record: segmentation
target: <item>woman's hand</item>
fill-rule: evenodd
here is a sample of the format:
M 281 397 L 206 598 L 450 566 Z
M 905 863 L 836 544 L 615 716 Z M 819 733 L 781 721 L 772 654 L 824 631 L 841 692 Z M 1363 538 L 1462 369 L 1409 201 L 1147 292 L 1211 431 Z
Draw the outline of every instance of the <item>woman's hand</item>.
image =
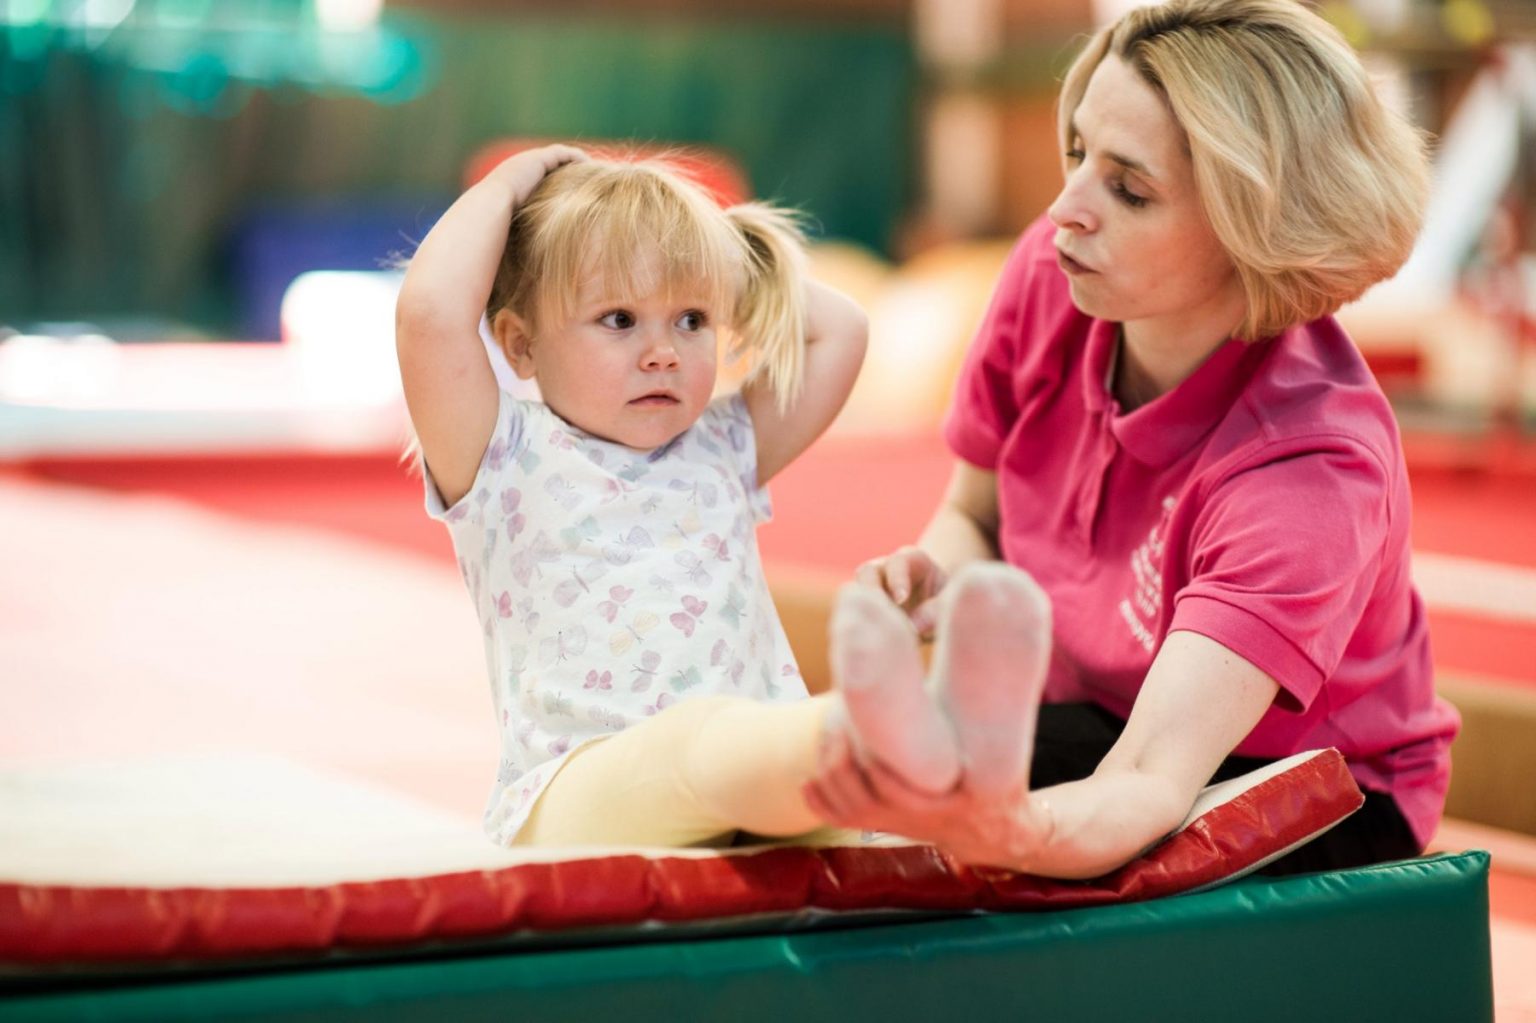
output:
M 1030 871 L 1038 851 L 1049 845 L 1055 831 L 1050 805 L 1022 785 L 1006 799 L 979 796 L 968 788 L 963 777 L 954 789 L 942 794 L 918 793 L 878 763 L 860 764 L 845 733 L 831 728 L 820 755 L 819 774 L 801 790 L 808 806 L 831 825 L 882 831 L 934 844 L 964 864 Z
M 1254 727 L 1275 700 L 1280 687 L 1268 674 L 1213 639 L 1178 629 L 1166 637 L 1120 737 L 1090 777 L 1028 792 L 1026 782 L 1002 798 L 985 798 L 969 790 L 964 775 L 952 791 L 934 796 L 916 792 L 877 763 L 861 763 L 840 729 L 828 729 L 816 776 L 801 790 L 809 808 L 833 825 L 891 832 L 938 845 L 964 863 L 994 865 L 1060 879 L 1100 877 L 1146 851 L 1178 827 L 1221 762 Z
M 582 149 L 563 144 L 552 144 L 518 153 L 504 160 L 488 173 L 487 178 L 496 180 L 509 190 L 514 210 L 523 204 L 548 174 L 565 164 L 586 161 L 589 157 Z
M 867 561 L 856 569 L 855 578 L 859 583 L 880 589 L 905 611 L 921 638 L 931 640 L 936 618 L 936 597 L 948 581 L 948 574 L 924 548 L 908 544 L 887 555 Z

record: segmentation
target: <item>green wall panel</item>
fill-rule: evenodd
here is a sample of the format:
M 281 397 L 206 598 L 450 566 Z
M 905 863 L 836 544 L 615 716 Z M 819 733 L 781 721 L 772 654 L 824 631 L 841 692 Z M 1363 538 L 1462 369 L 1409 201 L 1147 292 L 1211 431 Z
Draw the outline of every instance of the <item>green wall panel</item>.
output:
M 218 332 L 234 324 L 231 243 L 244 217 L 266 206 L 374 198 L 414 203 L 422 214 L 402 232 L 419 236 L 457 191 L 467 156 L 485 142 L 512 135 L 708 144 L 739 158 L 758 192 L 811 212 L 821 233 L 884 248 L 908 202 L 916 76 L 910 42 L 900 26 L 728 19 L 542 16 L 493 19 L 390 17 L 393 45 L 414 54 L 405 87 L 372 95 L 310 80 L 324 71 L 324 47 L 274 31 L 210 33 L 196 46 L 159 38 L 147 22 L 129 23 L 94 47 L 59 31 L 48 45 L 0 25 L 0 322 L 135 315 L 184 320 Z

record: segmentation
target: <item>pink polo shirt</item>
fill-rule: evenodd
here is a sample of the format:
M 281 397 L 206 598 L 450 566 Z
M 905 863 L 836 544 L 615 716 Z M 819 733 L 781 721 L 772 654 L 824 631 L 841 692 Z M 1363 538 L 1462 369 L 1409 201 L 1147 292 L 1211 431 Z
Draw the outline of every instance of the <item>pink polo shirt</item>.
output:
M 1449 776 L 1449 744 L 1460 726 L 1456 711 L 1434 694 L 1426 617 L 1409 575 L 1410 492 L 1393 413 L 1353 343 L 1330 316 L 1253 345 L 1230 339 L 1176 389 L 1126 414 L 1106 387 L 1116 353 L 1116 326 L 1077 311 L 1053 251 L 1051 225 L 1042 219 L 1025 232 L 1010 257 L 959 379 L 944 434 L 959 458 L 998 475 L 1001 554 L 1033 574 L 1054 600 L 1055 648 L 1045 695 L 1048 701 L 1091 700 L 1126 718 L 1163 637 L 1180 628 L 1209 636 L 1255 664 L 1280 683 L 1280 697 L 1234 752 L 1268 759 L 1329 745 L 1340 749 L 1361 786 L 1391 794 L 1422 845 L 1428 841 L 1442 813 Z

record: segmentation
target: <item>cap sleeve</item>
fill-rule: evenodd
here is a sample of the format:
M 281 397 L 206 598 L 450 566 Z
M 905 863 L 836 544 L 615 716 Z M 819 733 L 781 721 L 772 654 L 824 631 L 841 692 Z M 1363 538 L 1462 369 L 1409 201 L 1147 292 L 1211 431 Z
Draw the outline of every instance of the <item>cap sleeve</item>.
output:
M 523 440 L 523 425 L 522 404 L 505 390 L 498 390 L 498 408 L 496 421 L 470 489 L 451 508 L 445 505 L 429 468 L 423 461 L 423 477 L 426 511 L 431 518 L 453 526 L 462 522 L 479 524 L 484 517 L 484 509 L 490 495 L 496 488 L 495 481 L 517 457 Z
M 944 436 L 952 451 L 964 461 L 988 470 L 995 468 L 1003 443 L 1020 413 L 1016 379 L 1028 320 L 1027 311 L 1044 246 L 1050 245 L 1049 222 L 1042 219 L 1021 236 L 1005 263 L 983 319 L 966 354 L 942 428 Z
M 772 504 L 769 491 L 758 484 L 755 430 L 745 398 L 738 390 L 712 400 L 700 422 L 719 449 L 720 456 L 741 487 L 745 499 L 756 523 L 763 524 L 772 518 Z

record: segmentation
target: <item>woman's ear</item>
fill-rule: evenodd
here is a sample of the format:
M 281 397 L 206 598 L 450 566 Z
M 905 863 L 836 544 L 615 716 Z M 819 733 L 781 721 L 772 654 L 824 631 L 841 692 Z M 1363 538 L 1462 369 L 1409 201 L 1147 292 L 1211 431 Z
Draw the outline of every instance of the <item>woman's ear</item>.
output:
M 532 352 L 532 336 L 524 320 L 509 309 L 503 308 L 496 313 L 491 322 L 492 333 L 518 378 L 526 380 L 535 377 L 535 364 Z

